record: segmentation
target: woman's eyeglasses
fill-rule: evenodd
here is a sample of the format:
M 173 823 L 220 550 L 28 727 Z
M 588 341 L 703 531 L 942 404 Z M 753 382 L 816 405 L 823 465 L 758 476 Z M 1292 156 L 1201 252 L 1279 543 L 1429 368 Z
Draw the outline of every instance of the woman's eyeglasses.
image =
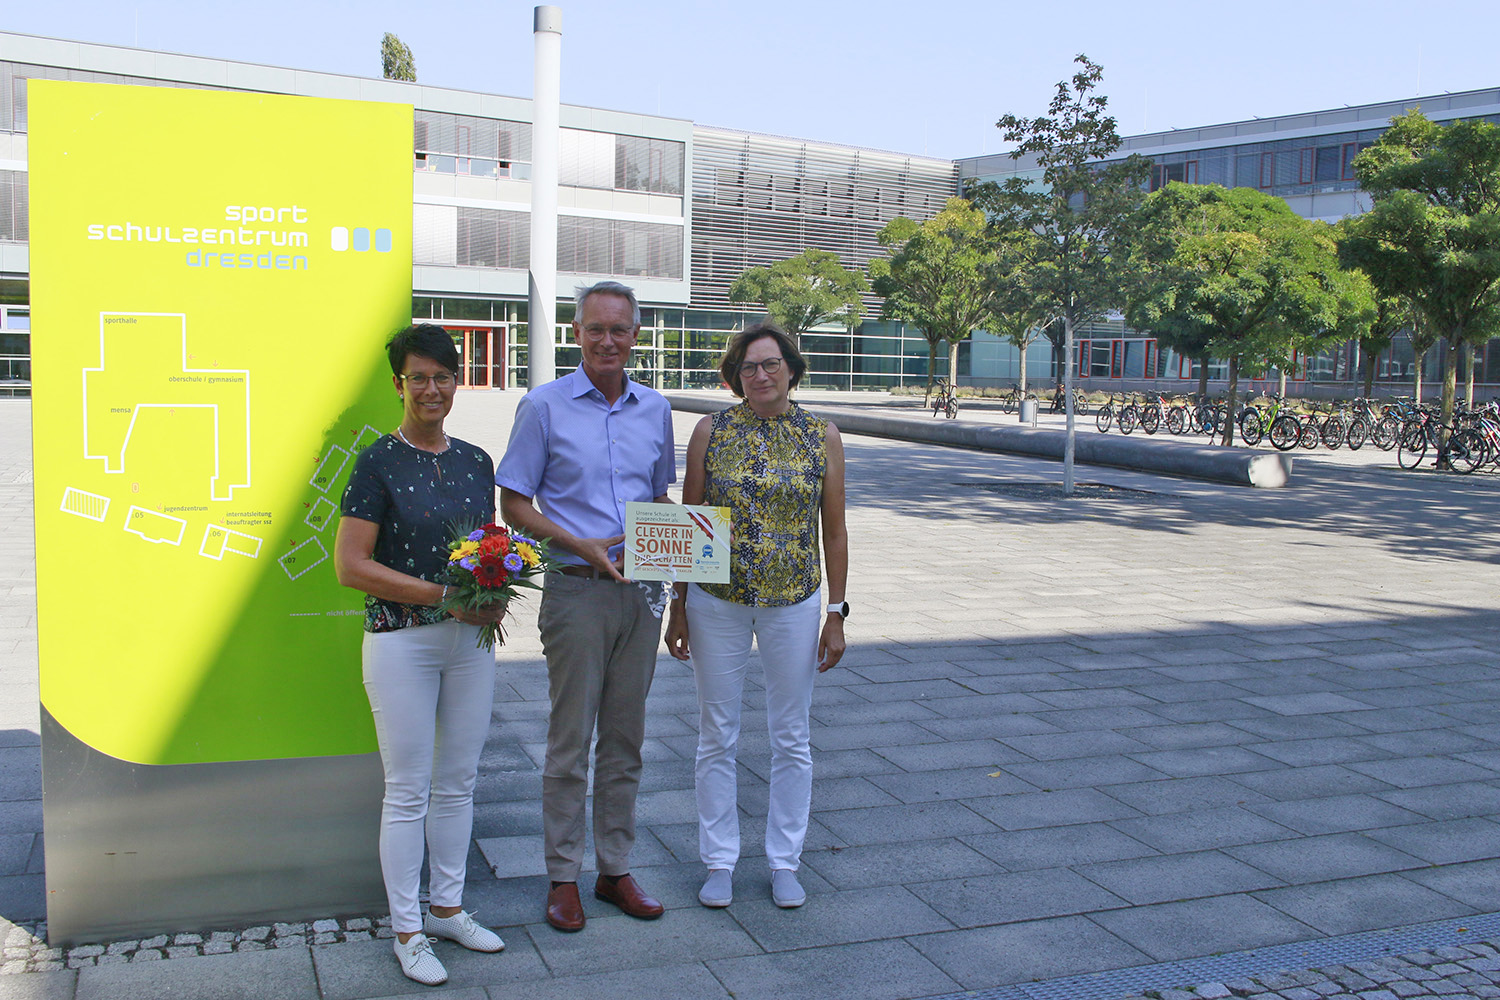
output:
M 781 369 L 784 359 L 780 357 L 772 357 L 759 362 L 747 362 L 740 365 L 737 371 L 742 379 L 753 377 L 758 369 L 769 375 L 773 375 Z
M 453 373 L 445 371 L 432 376 L 421 374 L 404 374 L 400 376 L 408 387 L 414 390 L 420 391 L 425 389 L 429 383 L 435 384 L 440 389 L 445 390 L 453 387 L 456 383 L 456 377 Z

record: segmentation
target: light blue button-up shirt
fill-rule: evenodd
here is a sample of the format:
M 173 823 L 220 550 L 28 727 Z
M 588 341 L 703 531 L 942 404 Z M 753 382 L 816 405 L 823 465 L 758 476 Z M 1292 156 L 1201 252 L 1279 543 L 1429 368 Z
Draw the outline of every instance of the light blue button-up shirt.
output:
M 608 538 L 624 534 L 626 501 L 652 501 L 676 481 L 675 450 L 670 405 L 658 391 L 626 378 L 625 391 L 611 406 L 580 367 L 571 373 L 528 392 L 518 405 L 507 449 L 494 477 L 499 486 L 533 498 L 544 516 L 579 538 Z M 583 565 L 583 560 L 558 547 L 552 553 L 561 562 Z

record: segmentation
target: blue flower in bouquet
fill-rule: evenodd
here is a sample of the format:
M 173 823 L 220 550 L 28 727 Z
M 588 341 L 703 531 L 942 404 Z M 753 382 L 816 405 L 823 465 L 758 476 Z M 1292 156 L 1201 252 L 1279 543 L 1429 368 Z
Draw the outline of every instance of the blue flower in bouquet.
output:
M 466 536 L 469 541 L 477 542 L 481 540 L 485 537 L 485 533 L 483 529 L 475 529 Z
M 519 573 L 524 567 L 524 561 L 517 553 L 510 553 L 504 558 L 503 563 L 506 570 L 512 573 Z

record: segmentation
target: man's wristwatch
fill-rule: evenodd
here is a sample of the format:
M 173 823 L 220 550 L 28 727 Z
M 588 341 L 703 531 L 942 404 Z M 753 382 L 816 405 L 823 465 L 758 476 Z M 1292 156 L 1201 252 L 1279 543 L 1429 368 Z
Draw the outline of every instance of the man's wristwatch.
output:
M 838 614 L 842 619 L 847 619 L 849 615 L 849 603 L 846 601 L 838 603 L 830 603 L 826 609 L 826 614 Z

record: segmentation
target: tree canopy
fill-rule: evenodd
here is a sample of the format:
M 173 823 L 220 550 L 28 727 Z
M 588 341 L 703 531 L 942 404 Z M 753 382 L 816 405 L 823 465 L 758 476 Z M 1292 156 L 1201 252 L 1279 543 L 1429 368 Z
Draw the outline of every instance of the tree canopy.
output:
M 413 52 L 394 34 L 386 31 L 381 42 L 381 59 L 384 78 L 408 82 L 415 82 L 417 78 Z
M 929 345 L 927 389 L 931 392 L 936 365 L 936 354 L 939 344 L 947 344 L 949 379 L 956 376 L 958 345 L 976 329 L 992 326 L 1000 293 L 996 279 L 999 262 L 985 215 L 963 198 L 950 198 L 942 211 L 922 224 L 901 216 L 892 220 L 878 233 L 878 242 L 891 253 L 890 258 L 876 258 L 869 263 L 874 292 L 884 298 L 883 315 L 919 327 Z
M 861 272 L 843 267 L 837 254 L 810 247 L 800 254 L 765 267 L 753 267 L 741 274 L 730 286 L 728 298 L 735 303 L 762 303 L 770 320 L 795 337 L 817 326 L 837 320 L 851 328 L 857 324 L 865 309 L 862 296 L 869 291 L 869 284 Z
M 1331 226 L 1299 217 L 1283 200 L 1252 188 L 1226 189 L 1217 185 L 1170 184 L 1150 196 L 1139 217 L 1136 255 L 1146 279 L 1138 283 L 1129 310 L 1130 320 L 1169 342 L 1206 345 L 1212 354 L 1228 361 L 1228 409 L 1233 413 L 1238 376 L 1243 367 L 1273 363 L 1286 369 L 1295 351 L 1310 351 L 1334 340 L 1346 339 L 1359 325 L 1373 320 L 1374 302 L 1367 282 L 1357 273 L 1340 270 Z M 1233 443 L 1233 421 L 1226 421 L 1224 444 Z
M 1339 247 L 1345 264 L 1363 269 L 1383 296 L 1408 299 L 1437 335 L 1449 341 L 1442 392 L 1443 422 L 1451 424 L 1456 386 L 1457 360 L 1466 343 L 1481 342 L 1500 331 L 1500 126 L 1481 121 L 1460 121 L 1442 127 L 1415 110 L 1392 119 L 1391 128 L 1353 161 L 1356 176 L 1373 201 L 1372 210 L 1348 224 Z

